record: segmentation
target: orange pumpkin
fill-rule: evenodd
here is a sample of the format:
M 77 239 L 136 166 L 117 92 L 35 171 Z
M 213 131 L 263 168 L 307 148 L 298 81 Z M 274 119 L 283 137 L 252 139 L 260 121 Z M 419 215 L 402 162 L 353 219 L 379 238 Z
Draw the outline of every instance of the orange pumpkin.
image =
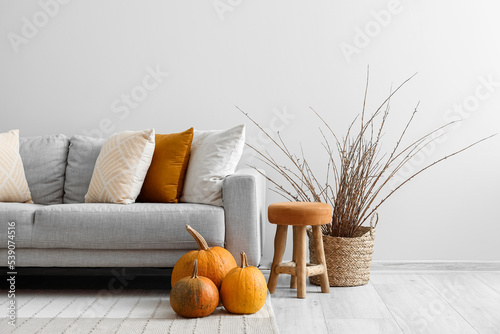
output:
M 198 271 L 200 276 L 207 277 L 212 280 L 219 290 L 223 280 L 226 275 L 232 268 L 237 267 L 236 261 L 230 252 L 223 248 L 218 246 L 210 248 L 205 240 L 198 232 L 188 225 L 186 225 L 186 229 L 194 238 L 198 245 L 198 250 L 191 251 L 182 256 L 177 262 L 172 272 L 171 281 L 172 288 L 181 278 L 191 275 L 191 266 L 194 260 L 198 260 Z
M 267 295 L 267 284 L 264 276 L 260 270 L 253 266 L 248 266 L 246 254 L 241 251 L 241 267 L 234 268 L 228 273 L 223 282 L 220 292 L 220 297 L 224 306 L 229 312 L 239 314 L 250 314 L 255 313 L 261 309 L 265 303 Z
M 211 280 L 205 277 L 197 276 L 198 266 L 197 260 L 194 260 L 193 268 L 191 277 L 185 277 L 178 281 L 176 285 L 172 289 L 170 295 L 170 303 L 173 310 L 181 316 L 190 318 L 207 316 L 213 313 L 219 303 L 219 293 L 217 288 Z

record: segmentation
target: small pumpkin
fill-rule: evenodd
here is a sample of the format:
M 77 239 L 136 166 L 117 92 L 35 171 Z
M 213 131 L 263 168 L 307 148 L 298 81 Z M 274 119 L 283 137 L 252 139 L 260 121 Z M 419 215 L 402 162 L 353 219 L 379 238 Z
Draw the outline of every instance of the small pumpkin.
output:
M 198 250 L 191 251 L 183 255 L 176 263 L 172 272 L 171 281 L 171 286 L 174 287 L 177 282 L 182 278 L 190 275 L 191 271 L 191 266 L 194 260 L 198 260 L 198 267 L 199 275 L 202 276 L 207 277 L 212 280 L 219 290 L 226 274 L 233 268 L 238 266 L 234 258 L 230 252 L 223 248 L 218 246 L 210 248 L 205 240 L 198 232 L 188 225 L 186 225 L 186 229 L 194 238 L 198 245 Z
M 178 281 L 176 285 L 172 289 L 170 295 L 170 303 L 172 308 L 178 315 L 189 318 L 204 317 L 213 313 L 219 303 L 219 293 L 217 288 L 213 282 L 209 279 L 198 275 L 198 264 L 197 260 L 194 260 L 193 268 L 191 277 L 185 277 Z
M 241 251 L 241 267 L 233 268 L 227 275 L 224 280 L 220 291 L 220 295 L 223 305 L 228 312 L 239 314 L 250 314 L 255 313 L 261 309 L 265 303 L 267 295 L 267 284 L 264 276 L 260 270 L 253 266 L 248 266 L 246 254 Z

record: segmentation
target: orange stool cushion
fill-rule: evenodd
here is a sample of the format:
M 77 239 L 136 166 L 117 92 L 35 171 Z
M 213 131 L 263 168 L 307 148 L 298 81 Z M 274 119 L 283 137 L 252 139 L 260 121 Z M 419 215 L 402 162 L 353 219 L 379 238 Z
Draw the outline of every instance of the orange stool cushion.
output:
M 322 225 L 330 223 L 332 219 L 332 208 L 329 204 L 316 202 L 282 202 L 269 205 L 268 210 L 268 219 L 270 223 L 281 225 L 293 225 L 297 226 L 314 225 Z

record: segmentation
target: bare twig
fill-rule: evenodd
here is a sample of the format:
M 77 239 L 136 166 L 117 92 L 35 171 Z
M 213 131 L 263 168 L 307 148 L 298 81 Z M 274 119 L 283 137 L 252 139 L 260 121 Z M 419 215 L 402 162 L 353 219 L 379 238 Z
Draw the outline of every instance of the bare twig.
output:
M 379 198 L 391 179 L 415 156 L 443 135 L 438 132 L 456 122 L 451 122 L 439 127 L 415 140 L 405 147 L 401 147 L 403 140 L 417 113 L 418 103 L 390 152 L 386 154 L 381 151 L 381 143 L 385 124 L 390 112 L 391 97 L 417 74 L 412 75 L 394 90 L 391 89 L 389 95 L 370 117 L 365 121 L 369 74 L 367 70 L 367 79 L 361 115 L 356 116 L 349 126 L 345 136 L 340 140 L 322 116 L 312 108 L 311 109 L 333 137 L 333 146 L 321 128 L 320 132 L 323 140 L 322 145 L 328 156 L 326 179 L 324 183 L 317 178 L 307 160 L 301 145 L 299 158 L 291 152 L 279 132 L 276 133 L 277 139 L 263 128 L 245 112 L 236 107 L 261 130 L 291 163 L 291 167 L 278 164 L 277 160 L 266 150 L 262 152 L 249 144 L 246 144 L 258 155 L 258 159 L 268 166 L 282 177 L 293 190 L 288 190 L 277 181 L 258 170 L 255 166 L 252 166 L 276 187 L 271 190 L 291 201 L 312 201 L 329 203 L 333 208 L 332 222 L 322 227 L 323 233 L 331 236 L 352 237 L 358 228 L 390 197 L 404 185 L 423 172 L 441 162 L 466 150 L 492 137 L 486 137 L 429 164 L 412 174 L 375 204 L 375 200 Z M 360 123 L 359 133 L 350 136 L 358 119 Z M 374 124 L 378 116 L 382 117 L 375 136 Z M 336 147 L 336 154 L 332 147 Z

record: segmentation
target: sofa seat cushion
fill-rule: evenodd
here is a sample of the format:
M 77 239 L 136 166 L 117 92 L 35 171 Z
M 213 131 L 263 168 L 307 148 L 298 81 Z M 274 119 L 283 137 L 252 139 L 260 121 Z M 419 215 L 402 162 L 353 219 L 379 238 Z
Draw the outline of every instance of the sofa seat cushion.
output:
M 27 248 L 31 247 L 31 240 L 35 214 L 36 210 L 44 207 L 43 205 L 23 203 L 0 203 L 0 248 L 3 249 L 8 247 L 8 222 L 15 222 L 15 238 L 14 240 L 16 248 Z
M 59 204 L 63 203 L 63 197 L 65 174 L 68 153 L 69 139 L 64 135 L 55 135 L 31 137 L 21 137 L 19 152 L 23 162 L 26 178 L 30 189 L 33 202 L 39 204 Z
M 185 229 L 185 225 L 189 224 L 203 235 L 211 246 L 223 246 L 225 235 L 224 208 L 207 205 L 182 203 L 177 204 L 163 203 L 136 203 L 128 205 L 97 203 L 88 203 L 84 204 L 69 204 L 48 206 L 36 211 L 34 228 L 32 238 L 32 248 L 105 249 L 197 249 L 197 244 Z

